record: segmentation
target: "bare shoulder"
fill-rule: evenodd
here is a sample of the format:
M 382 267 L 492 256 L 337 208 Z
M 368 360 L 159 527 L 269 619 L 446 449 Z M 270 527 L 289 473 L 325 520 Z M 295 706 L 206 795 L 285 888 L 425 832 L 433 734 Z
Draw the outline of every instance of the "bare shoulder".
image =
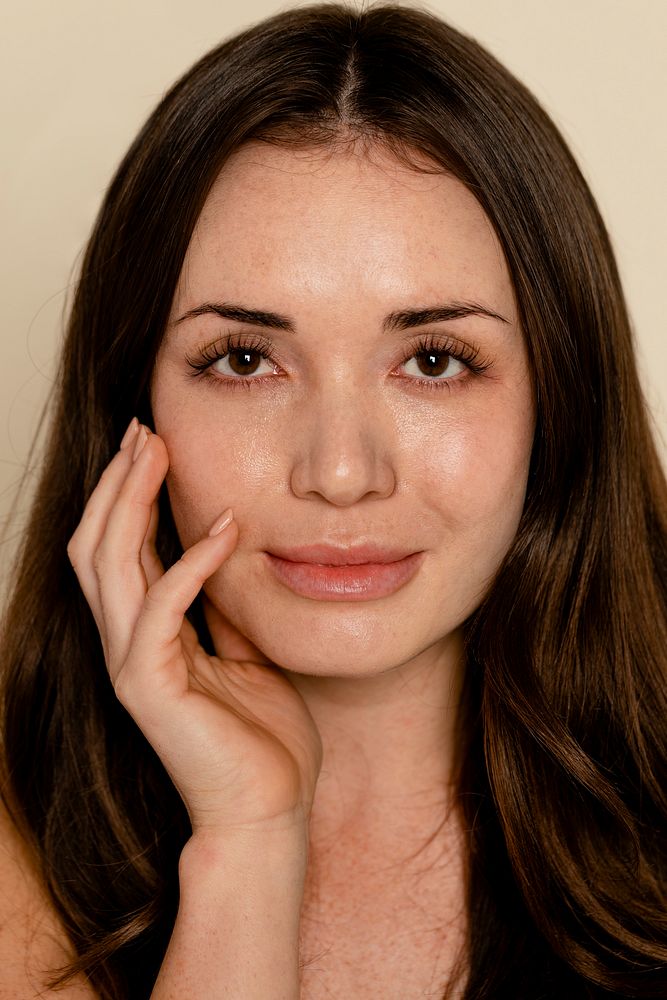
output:
M 67 964 L 71 956 L 70 946 L 58 919 L 41 887 L 31 862 L 30 855 L 0 801 L 0 1000 L 11 1000 L 53 996 L 66 1000 L 93 1000 L 97 995 L 83 978 L 56 992 L 49 989 L 47 984 L 53 972 Z

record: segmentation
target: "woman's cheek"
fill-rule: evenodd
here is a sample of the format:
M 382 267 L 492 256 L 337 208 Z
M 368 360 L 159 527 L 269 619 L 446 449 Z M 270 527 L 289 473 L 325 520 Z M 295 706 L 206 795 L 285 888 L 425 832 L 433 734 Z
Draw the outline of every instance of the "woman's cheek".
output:
M 523 506 L 530 454 L 531 438 L 524 426 L 513 427 L 511 413 L 490 410 L 468 414 L 468 419 L 449 423 L 442 433 L 422 442 L 421 460 L 414 470 L 415 481 L 420 482 L 420 492 L 423 502 L 438 506 L 445 531 L 463 535 L 478 531 L 486 536 L 493 550 L 496 537 L 501 548 L 515 531 Z
M 281 493 L 281 477 L 286 474 L 280 467 L 280 450 L 272 437 L 249 428 L 249 422 L 222 420 L 188 433 L 165 431 L 163 435 L 170 458 L 170 466 L 166 481 L 174 520 L 183 546 L 188 547 L 203 536 L 225 507 L 230 506 L 234 509 L 238 523 L 252 529 L 254 517 L 258 518 L 270 492 Z

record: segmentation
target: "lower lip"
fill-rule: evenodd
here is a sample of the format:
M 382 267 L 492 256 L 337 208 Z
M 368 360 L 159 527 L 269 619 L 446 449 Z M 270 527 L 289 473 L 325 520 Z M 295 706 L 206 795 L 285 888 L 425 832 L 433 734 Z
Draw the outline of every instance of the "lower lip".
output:
M 389 563 L 334 566 L 289 561 L 265 552 L 269 564 L 279 580 L 298 595 L 316 600 L 333 601 L 365 601 L 389 596 L 406 584 L 416 573 L 422 561 L 424 552 L 416 552 L 401 560 Z

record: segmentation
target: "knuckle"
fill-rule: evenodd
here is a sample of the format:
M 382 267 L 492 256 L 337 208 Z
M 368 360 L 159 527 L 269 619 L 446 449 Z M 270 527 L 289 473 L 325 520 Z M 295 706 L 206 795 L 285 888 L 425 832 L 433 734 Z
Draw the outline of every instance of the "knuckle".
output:
M 113 684 L 115 694 L 120 703 L 126 707 L 132 702 L 132 693 L 133 689 L 131 671 L 128 670 L 125 664 L 118 673 Z
M 77 576 L 79 576 L 85 570 L 88 554 L 83 541 L 78 535 L 74 535 L 67 544 L 66 549 L 67 556 Z
M 166 606 L 166 601 L 169 595 L 163 576 L 162 576 L 147 588 L 142 612 L 138 624 L 143 630 L 146 618 L 153 618 L 156 614 L 160 612 L 164 613 Z
M 198 552 L 192 548 L 185 551 L 178 561 L 178 564 L 182 567 L 189 578 L 201 579 L 201 573 L 200 560 Z
M 163 587 L 160 586 L 160 580 L 158 580 L 147 589 L 144 602 L 144 611 L 150 614 L 158 610 L 163 606 L 164 598 Z
M 116 570 L 123 571 L 136 567 L 139 563 L 140 556 L 139 551 L 125 551 L 118 540 L 104 536 L 100 541 L 93 555 L 93 564 L 98 574 L 105 573 Z
M 183 565 L 189 567 L 193 566 L 196 561 L 194 553 L 192 548 L 188 548 L 183 552 L 178 561 Z
M 66 545 L 66 552 L 70 562 L 75 568 L 79 558 L 78 541 L 75 533 Z
M 143 715 L 147 705 L 150 703 L 153 693 L 147 678 L 147 662 L 145 656 L 141 656 L 141 663 L 131 650 L 123 659 L 113 676 L 112 682 L 116 698 L 136 720 L 137 715 Z

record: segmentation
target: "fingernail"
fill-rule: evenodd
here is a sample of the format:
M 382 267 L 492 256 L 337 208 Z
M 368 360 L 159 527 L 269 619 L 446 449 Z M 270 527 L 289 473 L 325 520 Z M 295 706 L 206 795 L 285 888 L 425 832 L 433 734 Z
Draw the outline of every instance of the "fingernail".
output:
M 233 512 L 231 508 L 227 508 L 224 512 L 215 522 L 212 526 L 209 532 L 209 536 L 214 536 L 220 533 L 230 524 L 233 519 Z
M 127 449 L 134 439 L 139 428 L 139 422 L 135 415 L 132 419 L 120 443 L 120 450 Z
M 138 434 L 134 450 L 132 461 L 135 462 L 145 445 L 150 432 L 143 424 L 139 428 Z

